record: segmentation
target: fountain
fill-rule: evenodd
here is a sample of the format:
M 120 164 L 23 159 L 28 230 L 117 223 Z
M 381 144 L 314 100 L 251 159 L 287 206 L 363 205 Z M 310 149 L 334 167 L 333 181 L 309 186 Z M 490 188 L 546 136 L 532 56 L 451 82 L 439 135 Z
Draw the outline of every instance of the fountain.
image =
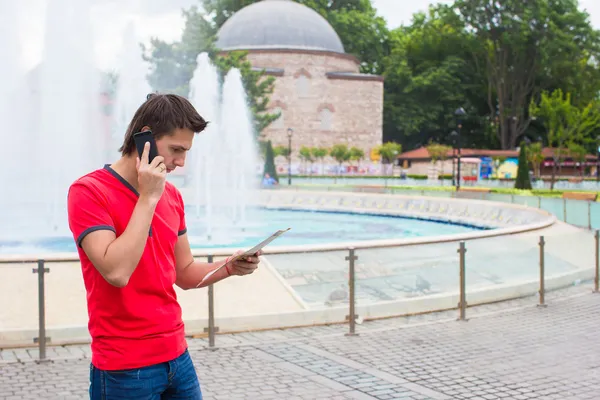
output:
M 0 62 L 0 109 L 0 117 L 3 127 L 0 135 L 2 142 L 0 153 L 4 168 L 0 168 L 0 183 L 3 188 L 0 195 L 0 236 L 6 229 L 8 224 L 6 223 L 9 212 L 14 205 L 15 199 L 7 189 L 15 187 L 19 182 L 23 182 L 23 170 L 17 167 L 23 163 L 22 152 L 18 149 L 24 149 L 24 136 L 17 133 L 22 121 L 18 116 L 19 110 L 17 96 L 20 92 L 17 89 L 17 82 L 22 81 L 23 70 L 20 61 L 19 43 L 17 39 L 19 30 L 18 12 L 19 2 L 3 1 L 0 5 L 0 49 L 2 56 L 2 62 Z
M 118 81 L 117 85 L 114 109 L 114 121 L 110 142 L 109 155 L 113 158 L 117 150 L 121 145 L 129 123 L 135 112 L 146 99 L 147 94 L 151 92 L 152 90 L 146 78 L 149 69 L 147 63 L 143 60 L 140 46 L 133 22 L 130 22 L 125 29 L 123 37 L 123 51 L 119 58 L 120 62 L 118 69 Z
M 40 64 L 24 74 L 24 79 L 18 80 L 6 65 L 15 55 L 11 46 L 2 43 L 3 62 L 1 73 L 3 82 L 1 103 L 4 128 L 0 134 L 0 140 L 10 146 L 3 146 L 5 171 L 1 177 L 0 185 L 5 188 L 10 187 L 1 197 L 3 202 L 0 211 L 0 240 L 25 241 L 70 236 L 67 219 L 66 200 L 69 185 L 77 178 L 101 166 L 104 153 L 104 138 L 100 130 L 101 120 L 99 99 L 100 95 L 100 73 L 93 65 L 93 41 L 89 16 L 91 0 L 49 0 L 46 12 L 46 21 L 43 52 Z M 10 8 L 14 2 L 3 1 L 0 10 L 3 32 L 0 36 L 12 42 L 18 34 L 18 28 L 14 22 L 19 20 L 5 12 L 4 7 Z M 23 97 L 12 98 L 14 91 Z M 16 86 L 10 87 L 5 85 L 16 82 Z
M 191 240 L 206 241 L 225 244 L 234 238 L 243 235 L 244 230 L 253 223 L 248 214 L 249 206 L 252 202 L 254 193 L 257 188 L 256 166 L 258 161 L 257 149 L 252 121 L 240 72 L 234 68 L 225 76 L 221 89 L 218 71 L 205 52 L 197 57 L 197 66 L 190 84 L 190 100 L 201 114 L 210 122 L 208 128 L 196 138 L 188 163 L 193 166 L 188 173 L 192 200 L 187 204 L 193 208 L 193 214 L 188 213 L 188 218 L 193 217 L 203 229 L 199 232 L 190 232 L 192 236 Z

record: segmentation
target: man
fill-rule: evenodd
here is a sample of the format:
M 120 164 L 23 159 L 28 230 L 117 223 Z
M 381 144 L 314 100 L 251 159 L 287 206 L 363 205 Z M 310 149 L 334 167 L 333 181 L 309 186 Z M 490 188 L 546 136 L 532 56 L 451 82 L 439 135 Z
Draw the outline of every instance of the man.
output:
M 202 399 L 200 385 L 187 349 L 181 308 L 177 300 L 174 284 L 185 290 L 197 287 L 207 273 L 216 269 L 220 263 L 203 263 L 194 260 L 187 237 L 182 196 L 176 188 L 166 180 L 166 174 L 184 165 L 187 151 L 191 148 L 194 135 L 204 130 L 207 124 L 188 101 L 179 95 L 150 95 L 135 114 L 128 128 L 121 149 L 122 157 L 114 163 L 80 178 L 71 185 L 68 195 L 69 224 L 78 248 L 87 295 L 92 354 L 89 395 L 91 399 L 148 399 Z M 229 276 L 251 274 L 257 267 L 260 253 L 245 260 L 231 262 L 210 277 L 202 286 L 212 284 Z M 156 141 L 159 156 L 148 162 L 149 146 L 147 142 L 142 157 L 138 156 L 133 134 L 150 129 Z

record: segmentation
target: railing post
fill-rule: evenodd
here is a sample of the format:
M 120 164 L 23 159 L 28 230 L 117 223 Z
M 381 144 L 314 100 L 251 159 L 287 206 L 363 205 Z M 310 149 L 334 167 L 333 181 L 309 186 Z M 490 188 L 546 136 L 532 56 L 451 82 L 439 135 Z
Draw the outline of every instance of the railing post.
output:
M 219 328 L 215 326 L 214 313 L 214 288 L 213 284 L 208 286 L 208 329 L 205 329 L 205 332 L 208 331 L 209 345 L 209 350 L 216 350 L 215 343 L 215 334 Z M 208 255 L 208 263 L 213 263 L 213 255 Z
M 541 206 L 542 197 L 540 196 L 538 196 L 538 209 L 539 209 L 543 208 Z
M 539 263 L 540 281 L 539 298 L 539 302 L 538 307 L 546 307 L 545 300 L 545 264 L 544 253 L 545 243 L 544 236 L 540 236 L 539 243 Z
M 563 198 L 563 210 L 564 222 L 567 222 L 567 199 L 565 198 Z
M 595 293 L 599 293 L 600 292 L 599 288 L 600 274 L 600 231 L 596 229 L 595 234 L 595 269 L 594 288 L 593 292 Z
M 588 201 L 588 229 L 592 230 L 591 229 L 592 227 L 591 220 L 591 201 Z
M 355 310 L 355 262 L 358 258 L 355 254 L 355 249 L 351 247 L 352 248 L 348 248 L 349 254 L 345 259 L 349 262 L 349 314 L 347 317 L 349 321 L 349 331 L 345 336 L 356 336 L 355 330 L 355 326 L 357 317 Z
M 459 313 L 459 321 L 467 321 L 466 314 L 466 309 L 467 305 L 466 298 L 466 272 L 465 259 L 466 251 L 465 242 L 461 241 L 459 244 L 459 248 L 457 251 L 459 254 L 459 266 L 460 284 L 459 305 L 458 303 Z
M 46 342 L 51 340 L 46 336 L 45 317 L 45 274 L 50 272 L 49 268 L 45 268 L 45 264 L 44 260 L 38 260 L 38 266 L 31 271 L 38 274 L 38 313 L 39 319 L 38 326 L 39 330 L 38 337 L 33 339 L 34 343 L 38 343 L 39 349 L 39 362 L 47 362 L 46 353 Z

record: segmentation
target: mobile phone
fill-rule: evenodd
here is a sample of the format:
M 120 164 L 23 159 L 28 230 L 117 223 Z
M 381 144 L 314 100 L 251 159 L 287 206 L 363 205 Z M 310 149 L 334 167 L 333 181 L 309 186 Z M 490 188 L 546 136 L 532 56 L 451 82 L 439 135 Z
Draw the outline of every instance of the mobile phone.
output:
M 149 131 L 144 131 L 133 134 L 135 144 L 140 158 L 141 159 L 144 148 L 145 143 L 150 142 L 149 158 L 148 160 L 149 164 L 158 154 L 157 146 L 155 140 L 153 136 L 152 131 L 148 130 Z

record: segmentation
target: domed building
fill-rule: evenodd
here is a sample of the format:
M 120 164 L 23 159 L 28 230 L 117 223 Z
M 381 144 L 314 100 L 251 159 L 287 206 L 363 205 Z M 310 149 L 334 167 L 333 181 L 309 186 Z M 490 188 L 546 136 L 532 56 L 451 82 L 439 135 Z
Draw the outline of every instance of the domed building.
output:
M 271 140 L 274 145 L 288 146 L 288 128 L 292 129 L 293 160 L 298 158 L 298 149 L 302 146 L 330 147 L 335 144 L 345 143 L 350 147 L 355 146 L 363 149 L 367 158 L 371 149 L 382 143 L 383 101 L 383 77 L 359 73 L 359 60 L 344 51 L 344 47 L 339 37 L 327 20 L 310 8 L 290 0 L 263 0 L 239 10 L 225 22 L 218 33 L 217 47 L 224 53 L 236 50 L 248 51 L 248 59 L 254 68 L 276 77 L 275 88 L 270 98 L 269 112 L 281 112 L 281 117 L 266 128 L 262 133 L 262 138 Z

